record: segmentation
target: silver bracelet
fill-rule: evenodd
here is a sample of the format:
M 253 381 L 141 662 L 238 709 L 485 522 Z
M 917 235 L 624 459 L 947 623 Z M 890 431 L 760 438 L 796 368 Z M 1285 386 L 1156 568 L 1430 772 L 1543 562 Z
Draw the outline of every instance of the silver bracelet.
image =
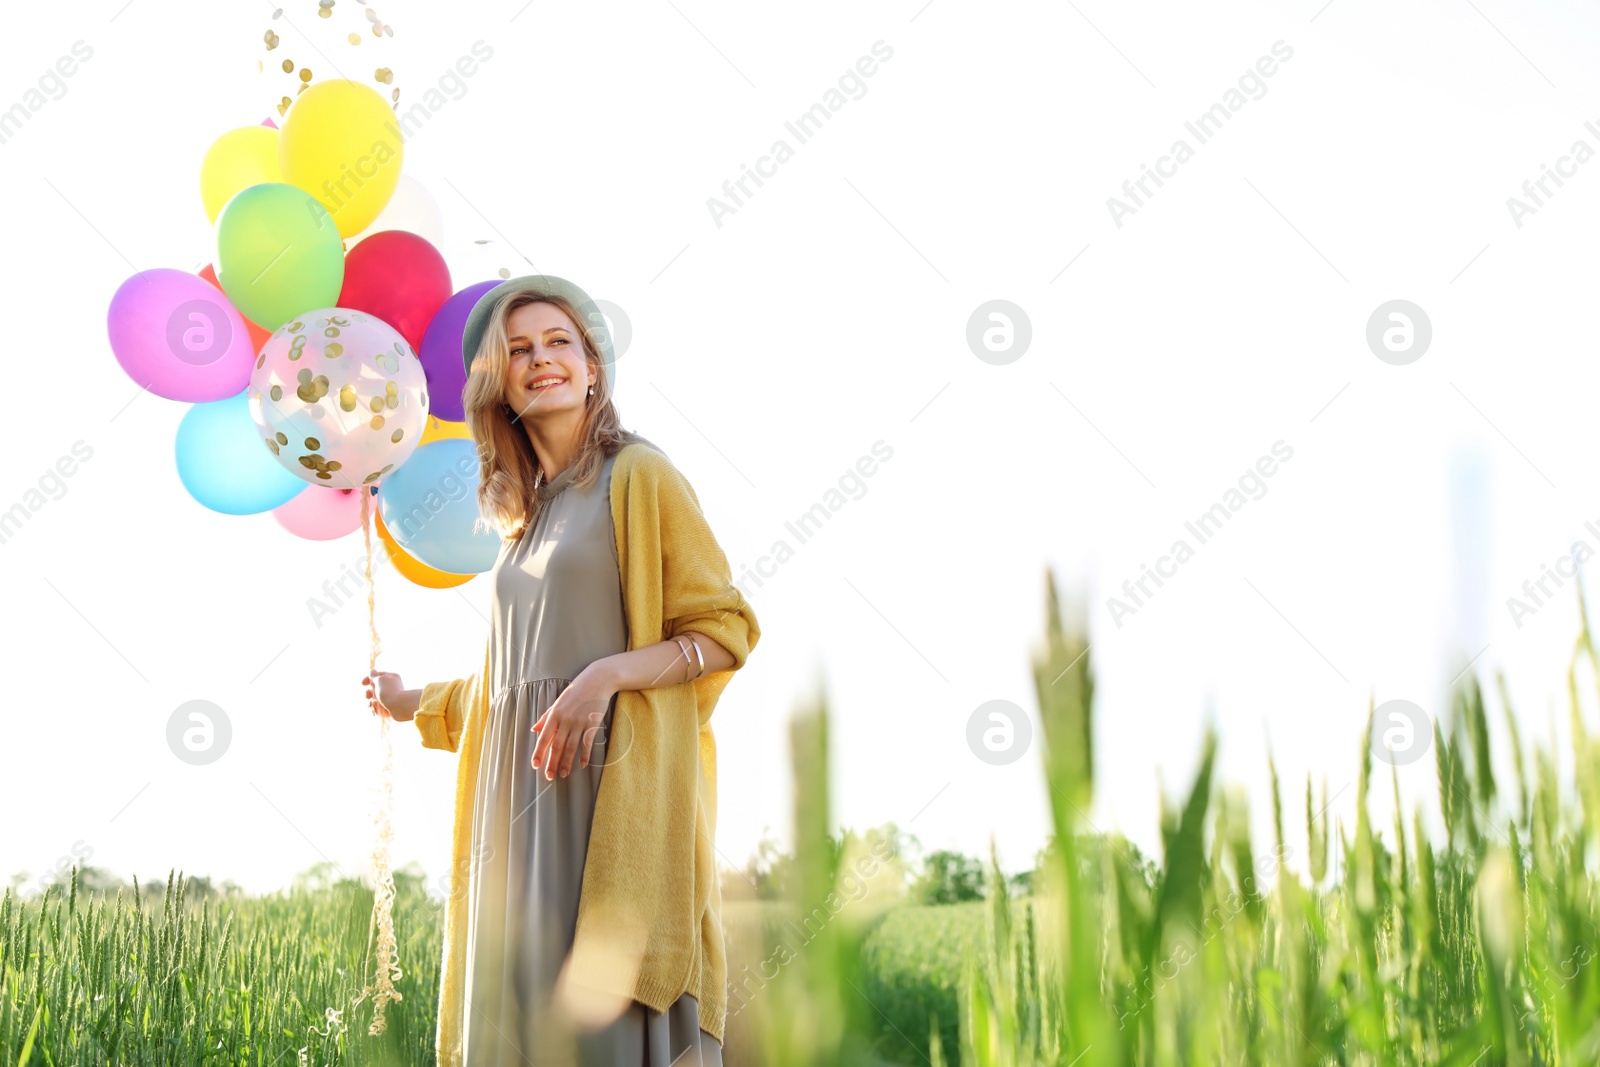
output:
M 695 676 L 696 680 L 705 673 L 705 666 L 702 653 L 698 644 L 691 636 L 688 639 L 695 652 L 695 657 L 698 664 L 698 671 Z
M 687 668 L 692 668 L 694 665 L 684 644 L 685 639 L 680 636 L 672 638 L 678 646 L 681 654 L 685 659 L 686 663 L 686 676 L 684 680 L 685 684 L 690 681 Z

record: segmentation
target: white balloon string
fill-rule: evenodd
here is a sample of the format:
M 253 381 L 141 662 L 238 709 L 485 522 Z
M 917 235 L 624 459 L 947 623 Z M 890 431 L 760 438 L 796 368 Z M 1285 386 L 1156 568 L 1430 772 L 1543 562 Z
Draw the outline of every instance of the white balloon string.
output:
M 374 1036 L 384 1033 L 386 1026 L 385 1010 L 388 1002 L 403 999 L 393 984 L 404 975 L 398 963 L 392 913 L 395 887 L 390 861 L 393 802 L 393 750 L 389 716 L 380 714 L 380 766 L 373 812 L 375 835 L 371 855 L 371 870 L 374 889 L 374 899 L 368 946 L 370 962 L 374 946 L 372 934 L 376 933 L 376 975 L 355 999 L 355 1004 L 371 995 L 375 1011 L 368 1033 Z M 376 692 L 378 679 L 373 675 L 381 645 L 375 623 L 375 596 L 372 575 L 372 536 L 369 486 L 363 486 L 357 491 L 361 493 L 361 518 L 365 551 L 364 564 L 369 632 L 369 674 Z

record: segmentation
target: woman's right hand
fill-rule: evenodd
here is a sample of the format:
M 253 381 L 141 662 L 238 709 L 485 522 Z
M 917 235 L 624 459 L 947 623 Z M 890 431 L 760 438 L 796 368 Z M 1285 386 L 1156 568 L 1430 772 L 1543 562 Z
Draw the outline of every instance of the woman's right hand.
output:
M 407 701 L 401 699 L 406 690 L 399 674 L 394 672 L 375 670 L 361 680 L 367 687 L 365 693 L 372 713 L 376 715 L 386 715 L 395 721 L 412 721 L 415 711 L 406 707 Z

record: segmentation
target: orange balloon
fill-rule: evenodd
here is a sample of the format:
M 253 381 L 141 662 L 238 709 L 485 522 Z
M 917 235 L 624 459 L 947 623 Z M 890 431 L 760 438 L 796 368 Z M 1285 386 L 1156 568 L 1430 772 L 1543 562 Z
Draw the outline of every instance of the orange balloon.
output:
M 250 336 L 253 349 L 258 355 L 271 335 L 271 331 L 266 330 L 252 321 L 241 312 L 240 316 L 244 321 Z M 220 291 L 222 290 L 212 264 L 208 264 L 198 274 Z
M 426 426 L 419 442 L 419 447 L 437 440 L 454 438 L 471 439 L 471 433 L 466 423 L 442 420 L 430 415 L 427 419 Z
M 387 530 L 378 511 L 375 506 L 372 513 L 379 537 L 386 549 L 390 561 L 398 572 L 413 583 L 426 588 L 449 588 L 469 582 L 476 575 L 461 575 L 444 572 L 431 568 L 412 557 L 395 541 Z

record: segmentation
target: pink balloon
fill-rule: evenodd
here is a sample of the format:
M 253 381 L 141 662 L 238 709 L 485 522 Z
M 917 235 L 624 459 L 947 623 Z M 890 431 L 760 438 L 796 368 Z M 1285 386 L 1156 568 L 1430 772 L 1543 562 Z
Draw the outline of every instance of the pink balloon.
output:
M 195 273 L 157 267 L 132 276 L 119 287 L 109 305 L 106 327 L 114 357 L 134 382 L 167 399 L 196 403 L 220 400 L 238 395 L 248 384 L 256 355 L 245 321 L 224 294 Z
M 308 540 L 330 540 L 339 538 L 360 529 L 360 490 L 310 485 L 286 503 L 272 510 L 274 518 L 293 535 Z
M 265 126 L 275 129 L 279 128 L 273 119 L 269 116 L 259 124 Z

